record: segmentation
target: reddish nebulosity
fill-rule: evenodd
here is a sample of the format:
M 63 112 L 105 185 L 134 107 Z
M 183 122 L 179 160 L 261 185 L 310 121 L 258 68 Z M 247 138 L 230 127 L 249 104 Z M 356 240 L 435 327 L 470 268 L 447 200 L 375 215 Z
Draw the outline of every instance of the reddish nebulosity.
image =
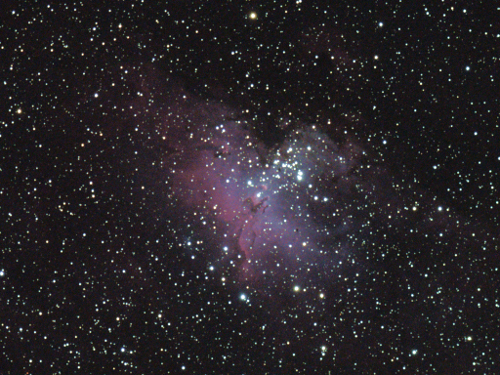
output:
M 297 272 L 304 266 L 332 253 L 339 254 L 338 246 L 329 247 L 325 252 L 323 246 L 331 235 L 339 235 L 345 232 L 348 222 L 329 217 L 326 211 L 335 209 L 336 202 L 324 196 L 330 192 L 336 193 L 338 186 L 323 186 L 346 175 L 358 161 L 357 153 L 334 144 L 318 131 L 304 130 L 294 138 L 287 139 L 280 148 L 268 152 L 266 160 L 262 159 L 263 147 L 245 128 L 243 122 L 221 120 L 221 124 L 210 125 L 191 123 L 192 136 L 180 151 L 168 156 L 165 165 L 175 165 L 175 171 L 172 175 L 172 190 L 179 203 L 194 216 L 201 217 L 215 229 L 213 234 L 219 247 L 216 257 L 238 260 L 241 280 L 258 280 L 269 275 L 281 275 Z M 338 227 L 324 232 L 323 227 L 334 222 Z M 316 194 L 323 194 L 321 202 L 314 202 Z

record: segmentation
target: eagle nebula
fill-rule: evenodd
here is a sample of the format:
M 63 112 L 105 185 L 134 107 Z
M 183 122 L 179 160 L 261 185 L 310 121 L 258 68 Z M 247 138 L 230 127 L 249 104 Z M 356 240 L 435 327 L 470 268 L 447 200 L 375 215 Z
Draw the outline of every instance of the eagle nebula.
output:
M 175 104 L 175 110 L 165 113 L 160 128 L 169 151 L 163 156 L 162 164 L 168 177 L 166 186 L 175 203 L 173 210 L 185 218 L 184 232 L 179 237 L 180 244 L 185 251 L 202 255 L 214 269 L 220 266 L 234 268 L 234 279 L 254 285 L 266 285 L 265 280 L 289 277 L 294 281 L 319 280 L 339 271 L 347 258 L 355 254 L 354 232 L 360 234 L 369 223 L 366 217 L 359 214 L 359 207 L 382 203 L 389 199 L 389 193 L 384 186 L 387 182 L 385 174 L 376 165 L 370 165 L 368 152 L 346 134 L 333 134 L 328 127 L 328 120 L 325 124 L 289 123 L 280 124 L 286 131 L 280 141 L 269 144 L 256 135 L 254 122 L 248 116 L 240 115 L 229 106 L 210 100 L 203 101 L 178 88 L 170 98 Z M 396 194 L 389 200 L 397 201 Z

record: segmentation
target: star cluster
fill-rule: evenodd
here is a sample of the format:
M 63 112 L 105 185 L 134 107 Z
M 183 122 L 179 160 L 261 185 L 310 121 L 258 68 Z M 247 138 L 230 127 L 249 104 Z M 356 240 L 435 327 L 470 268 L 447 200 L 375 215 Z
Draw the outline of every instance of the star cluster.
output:
M 5 76 L 0 83 L 3 100 L 0 121 L 0 369 L 7 374 L 23 373 L 238 374 L 457 374 L 498 372 L 500 299 L 499 292 L 499 175 L 498 10 L 493 4 L 449 2 L 431 4 L 304 1 L 273 2 L 237 1 L 148 2 L 141 1 L 64 4 L 43 2 L 6 4 L 0 22 L 1 63 Z

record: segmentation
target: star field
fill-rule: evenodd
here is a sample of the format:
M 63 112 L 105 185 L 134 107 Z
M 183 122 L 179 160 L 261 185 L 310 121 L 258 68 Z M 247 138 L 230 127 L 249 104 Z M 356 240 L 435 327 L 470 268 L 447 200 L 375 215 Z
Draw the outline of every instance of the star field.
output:
M 64 4 L 43 2 L 6 4 L 0 20 L 1 91 L 0 144 L 0 373 L 236 374 L 498 374 L 500 299 L 499 289 L 500 161 L 499 75 L 500 9 L 489 2 L 384 3 L 299 1 L 277 2 L 233 1 L 156 2 L 141 1 Z

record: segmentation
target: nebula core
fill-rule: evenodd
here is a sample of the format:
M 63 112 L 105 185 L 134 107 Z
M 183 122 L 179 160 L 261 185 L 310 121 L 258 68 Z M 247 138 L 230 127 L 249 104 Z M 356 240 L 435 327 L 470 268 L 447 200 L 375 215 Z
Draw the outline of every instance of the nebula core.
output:
M 296 123 L 281 141 L 269 146 L 255 135 L 254 125 L 248 117 L 235 115 L 235 110 L 220 103 L 209 101 L 203 102 L 182 92 L 182 115 L 166 116 L 167 121 L 161 125 L 165 142 L 172 144 L 161 164 L 166 166 L 167 184 L 176 203 L 176 207 L 200 225 L 186 229 L 182 246 L 188 251 L 202 252 L 210 264 L 232 264 L 237 270 L 236 279 L 256 285 L 270 278 L 283 277 L 302 278 L 312 274 L 316 280 L 331 276 L 354 251 L 351 235 L 361 230 L 366 220 L 357 213 L 357 206 L 366 204 L 367 200 L 376 199 L 375 192 L 381 188 L 380 170 L 368 163 L 368 152 L 343 133 L 343 140 L 336 142 L 317 124 Z M 386 192 L 377 196 L 385 200 Z

